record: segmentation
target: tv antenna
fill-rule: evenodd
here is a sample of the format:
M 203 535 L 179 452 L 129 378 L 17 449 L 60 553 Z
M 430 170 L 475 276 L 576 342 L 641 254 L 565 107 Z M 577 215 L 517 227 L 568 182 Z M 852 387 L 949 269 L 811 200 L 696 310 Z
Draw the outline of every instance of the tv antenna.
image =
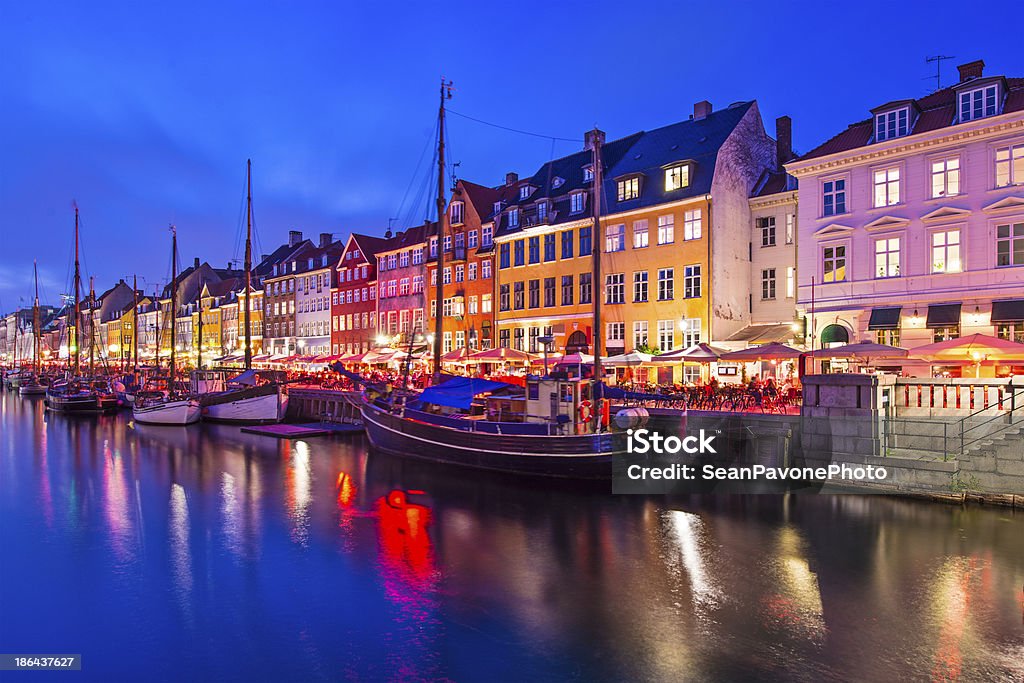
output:
M 954 56 L 937 55 L 926 57 L 926 63 L 930 63 L 934 62 L 936 65 L 936 73 L 934 77 L 936 81 L 936 90 L 941 89 L 941 65 L 942 61 L 947 60 L 954 59 Z

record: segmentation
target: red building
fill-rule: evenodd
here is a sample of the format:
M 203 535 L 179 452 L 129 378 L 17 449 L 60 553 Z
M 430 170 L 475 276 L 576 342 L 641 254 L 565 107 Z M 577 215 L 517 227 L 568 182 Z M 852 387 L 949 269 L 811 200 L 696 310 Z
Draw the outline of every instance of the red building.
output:
M 373 348 L 377 334 L 377 263 L 376 254 L 386 243 L 385 239 L 358 234 L 351 234 L 339 259 L 335 272 L 336 281 L 331 294 L 331 353 L 348 355 L 367 351 Z

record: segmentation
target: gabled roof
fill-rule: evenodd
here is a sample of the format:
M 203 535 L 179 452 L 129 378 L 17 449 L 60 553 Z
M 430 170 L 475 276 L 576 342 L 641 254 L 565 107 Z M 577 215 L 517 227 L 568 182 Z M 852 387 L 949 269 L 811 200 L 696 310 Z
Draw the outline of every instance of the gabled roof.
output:
M 957 92 L 972 86 L 972 81 L 966 81 L 939 90 L 919 99 L 891 102 L 881 107 L 876 107 L 873 111 L 881 111 L 889 107 L 904 103 L 915 106 L 920 112 L 906 138 L 918 134 L 958 125 L 957 108 Z M 812 159 L 863 147 L 873 142 L 874 128 L 872 117 L 852 124 L 846 129 L 800 157 L 799 161 Z M 1024 111 L 1024 78 L 1006 78 L 1002 114 Z
M 784 172 L 769 170 L 765 170 L 755 185 L 751 195 L 753 197 L 763 197 L 785 192 L 796 190 L 798 183 L 796 178 Z
M 377 254 L 402 250 L 415 247 L 420 245 L 424 245 L 428 234 L 432 235 L 436 233 L 437 222 L 433 222 L 425 224 L 419 224 L 397 233 L 393 236 L 384 240 L 384 243 L 373 253 Z

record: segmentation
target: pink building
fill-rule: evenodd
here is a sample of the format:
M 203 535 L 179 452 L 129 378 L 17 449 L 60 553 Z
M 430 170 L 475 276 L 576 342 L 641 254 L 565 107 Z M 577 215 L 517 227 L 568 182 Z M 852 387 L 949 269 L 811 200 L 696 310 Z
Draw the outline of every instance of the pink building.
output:
M 1024 341 L 1024 79 L 983 75 L 984 62 L 978 61 L 960 66 L 960 82 L 921 98 L 892 101 L 871 110 L 871 118 L 856 123 L 785 167 L 798 179 L 798 310 L 808 317 L 808 347 L 865 339 L 909 348 L 977 332 Z M 960 368 L 947 368 L 954 376 Z

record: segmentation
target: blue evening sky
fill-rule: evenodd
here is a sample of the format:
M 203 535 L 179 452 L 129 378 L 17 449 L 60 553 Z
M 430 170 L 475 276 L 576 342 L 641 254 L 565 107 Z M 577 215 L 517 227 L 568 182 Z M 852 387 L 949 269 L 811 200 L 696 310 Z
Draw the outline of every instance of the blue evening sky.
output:
M 792 115 L 796 149 L 806 151 L 888 100 L 923 95 L 935 86 L 925 55 L 954 55 L 943 67 L 943 84 L 954 81 L 956 64 L 983 57 L 987 72 L 1024 76 L 1020 53 L 1001 26 L 1021 18 L 1019 3 L 932 3 L 534 2 L 160 2 L 0 2 L 0 311 L 30 302 L 32 258 L 39 258 L 45 302 L 53 302 L 68 288 L 74 201 L 81 207 L 86 274 L 95 276 L 98 289 L 136 273 L 149 291 L 169 276 L 169 223 L 177 224 L 183 261 L 198 256 L 219 266 L 239 257 L 246 157 L 253 157 L 256 228 L 264 253 L 284 240 L 289 229 L 346 236 L 351 230 L 381 235 L 393 217 L 402 225 L 423 222 L 428 202 L 422 178 L 430 160 L 440 75 L 456 81 L 451 109 L 489 122 L 558 137 L 578 138 L 595 124 L 614 137 L 683 120 L 701 98 L 720 108 L 738 100 L 757 99 L 770 132 L 777 115 Z M 507 171 L 531 173 L 552 154 L 552 141 L 499 130 L 452 115 L 448 129 L 460 178 L 496 185 Z M 573 152 L 577 143 L 556 142 L 555 156 Z

